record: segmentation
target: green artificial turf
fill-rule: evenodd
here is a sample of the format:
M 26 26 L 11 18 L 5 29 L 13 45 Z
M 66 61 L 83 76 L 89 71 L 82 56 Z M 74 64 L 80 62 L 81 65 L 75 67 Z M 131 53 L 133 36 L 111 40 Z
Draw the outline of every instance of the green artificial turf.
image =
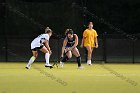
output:
M 52 68 L 54 69 L 45 68 L 43 63 L 35 62 L 32 66 L 30 70 L 25 69 L 25 67 L 26 63 L 21 63 L 11 62 L 7 63 L 5 62 L 1 62 L 0 65 L 0 93 L 140 93 L 140 64 L 94 64 L 91 66 L 84 64 L 83 63 L 84 69 L 77 69 L 77 64 L 68 64 L 70 63 L 65 64 L 63 69 L 61 68 Z

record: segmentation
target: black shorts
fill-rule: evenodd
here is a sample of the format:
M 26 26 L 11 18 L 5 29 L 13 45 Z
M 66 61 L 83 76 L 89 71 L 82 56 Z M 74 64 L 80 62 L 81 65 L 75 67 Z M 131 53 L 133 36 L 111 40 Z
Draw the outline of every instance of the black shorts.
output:
M 37 47 L 33 49 L 30 50 L 35 51 L 36 51 L 43 48 L 45 46 L 43 45 L 39 46 L 41 47 Z

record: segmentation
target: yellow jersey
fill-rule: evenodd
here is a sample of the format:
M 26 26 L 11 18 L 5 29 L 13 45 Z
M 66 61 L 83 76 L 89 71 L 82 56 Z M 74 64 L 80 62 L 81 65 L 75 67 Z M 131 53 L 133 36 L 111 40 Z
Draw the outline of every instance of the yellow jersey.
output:
M 94 47 L 95 45 L 95 39 L 98 35 L 96 31 L 96 30 L 93 29 L 89 30 L 91 29 L 87 29 L 83 32 L 83 36 L 84 40 L 83 43 L 84 47 L 89 46 Z

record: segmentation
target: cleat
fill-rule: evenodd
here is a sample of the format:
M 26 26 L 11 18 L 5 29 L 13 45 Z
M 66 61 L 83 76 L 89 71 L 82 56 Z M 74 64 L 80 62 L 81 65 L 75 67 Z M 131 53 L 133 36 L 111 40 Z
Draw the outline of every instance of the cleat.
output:
M 90 66 L 93 64 L 86 64 Z
M 88 64 L 89 66 L 93 64 L 91 62 L 87 62 L 87 66 Z
M 30 69 L 31 65 L 28 65 L 24 68 L 29 69 Z
M 31 68 L 27 66 L 24 68 L 29 69 Z
M 83 69 L 84 67 L 83 66 L 79 66 L 78 69 Z
M 53 66 L 49 64 L 45 64 L 45 67 L 49 67 L 51 70 L 53 67 Z

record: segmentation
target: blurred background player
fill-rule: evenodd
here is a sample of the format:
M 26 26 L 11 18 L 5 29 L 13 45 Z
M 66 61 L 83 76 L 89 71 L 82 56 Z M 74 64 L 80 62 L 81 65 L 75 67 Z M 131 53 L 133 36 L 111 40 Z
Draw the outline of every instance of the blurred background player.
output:
M 92 52 L 95 46 L 95 48 L 98 48 L 98 44 L 97 35 L 98 37 L 96 30 L 93 29 L 93 22 L 89 22 L 88 26 L 88 30 L 87 28 L 83 33 L 83 37 L 81 45 L 82 48 L 84 46 L 88 52 L 88 58 L 87 63 L 88 65 L 92 65 L 91 60 L 92 56 Z
M 72 56 L 72 54 L 76 56 L 78 65 L 79 70 L 80 69 L 84 68 L 81 66 L 81 59 L 79 51 L 76 46 L 78 45 L 78 36 L 75 34 L 73 34 L 73 30 L 71 29 L 67 29 L 65 33 L 66 36 L 63 42 L 62 50 L 61 55 L 60 67 L 63 68 L 64 62 L 68 61 Z
M 49 60 L 51 53 L 52 53 L 50 48 L 49 45 L 49 39 L 52 35 L 52 31 L 48 26 L 45 30 L 45 33 L 40 35 L 31 42 L 31 48 L 33 56 L 31 57 L 26 67 L 26 69 L 30 69 L 32 63 L 34 62 L 38 55 L 38 51 L 36 50 L 39 50 L 44 53 L 45 53 L 45 58 L 46 62 L 45 67 L 49 67 L 52 68 L 52 65 L 49 64 Z

